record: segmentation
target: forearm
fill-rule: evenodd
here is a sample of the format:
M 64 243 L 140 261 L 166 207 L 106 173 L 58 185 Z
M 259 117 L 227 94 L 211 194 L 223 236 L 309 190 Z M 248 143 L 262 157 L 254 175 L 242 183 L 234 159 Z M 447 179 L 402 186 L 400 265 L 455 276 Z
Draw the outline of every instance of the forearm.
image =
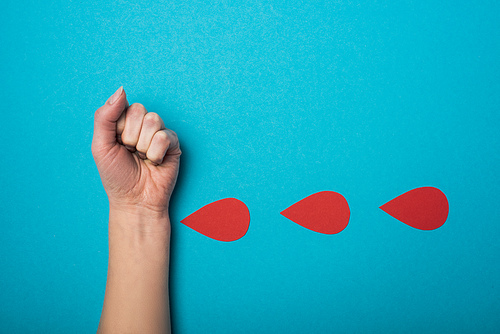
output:
M 170 319 L 168 289 L 170 231 L 170 225 L 168 214 L 163 215 L 139 210 L 132 213 L 111 209 L 109 224 L 109 252 L 108 275 L 103 309 L 98 333 L 170 333 Z

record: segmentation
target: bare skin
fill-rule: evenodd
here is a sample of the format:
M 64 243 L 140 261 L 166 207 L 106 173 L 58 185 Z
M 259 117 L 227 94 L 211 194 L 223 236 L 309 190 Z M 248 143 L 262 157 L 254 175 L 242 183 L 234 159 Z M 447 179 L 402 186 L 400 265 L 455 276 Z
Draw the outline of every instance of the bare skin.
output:
M 141 104 L 128 104 L 125 92 L 120 87 L 95 114 L 92 152 L 109 201 L 109 251 L 108 274 L 103 309 L 97 333 L 170 333 L 170 316 L 168 290 L 170 235 L 169 201 L 177 179 L 181 152 L 176 133 L 166 128 L 161 118 L 156 113 L 148 113 Z

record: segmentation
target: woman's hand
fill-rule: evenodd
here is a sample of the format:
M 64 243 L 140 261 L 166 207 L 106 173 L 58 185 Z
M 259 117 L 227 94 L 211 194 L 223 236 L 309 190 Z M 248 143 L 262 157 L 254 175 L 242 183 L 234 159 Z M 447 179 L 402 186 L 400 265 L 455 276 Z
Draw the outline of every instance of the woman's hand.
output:
M 94 123 L 94 135 L 92 145 L 92 152 L 110 203 L 110 209 L 133 214 L 143 211 L 148 211 L 151 215 L 168 216 L 168 208 L 169 200 L 177 179 L 181 152 L 177 135 L 166 127 L 159 115 L 155 113 L 150 113 L 140 104 L 128 105 L 124 90 L 121 86 L 95 114 Z

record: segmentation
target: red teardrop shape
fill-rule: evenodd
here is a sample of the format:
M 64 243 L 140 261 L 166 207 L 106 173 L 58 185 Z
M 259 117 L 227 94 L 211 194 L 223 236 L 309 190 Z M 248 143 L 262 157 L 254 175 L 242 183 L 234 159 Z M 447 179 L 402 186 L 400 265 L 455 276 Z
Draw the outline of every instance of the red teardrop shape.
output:
M 301 226 L 316 232 L 326 234 L 335 234 L 341 232 L 348 224 L 350 216 L 350 210 L 347 201 L 341 194 L 331 191 L 323 191 L 311 195 L 290 206 L 281 212 L 282 215 Z
M 234 198 L 225 198 L 206 205 L 185 218 L 180 222 L 194 230 L 208 237 L 216 240 L 228 242 L 237 240 L 244 236 L 248 230 L 250 219 L 249 211 L 246 205 L 241 201 Z
M 444 224 L 448 216 L 449 208 L 448 200 L 442 191 L 434 187 L 421 187 L 409 191 L 393 199 L 380 207 L 384 211 L 393 217 L 412 227 L 422 230 L 433 230 L 438 228 Z

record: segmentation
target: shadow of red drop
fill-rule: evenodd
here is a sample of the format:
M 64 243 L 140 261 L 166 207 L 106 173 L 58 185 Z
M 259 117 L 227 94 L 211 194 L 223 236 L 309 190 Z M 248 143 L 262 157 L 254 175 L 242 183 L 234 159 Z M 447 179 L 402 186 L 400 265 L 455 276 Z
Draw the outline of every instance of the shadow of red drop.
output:
M 242 202 L 234 198 L 226 198 L 211 203 L 201 208 L 182 220 L 181 223 L 206 236 L 213 239 L 226 242 L 238 240 L 245 235 L 248 230 L 250 221 L 250 215 L 247 206 Z
M 393 217 L 410 226 L 422 230 L 433 230 L 438 228 L 444 224 L 448 216 L 449 208 L 448 200 L 442 191 L 434 187 L 421 187 L 409 191 L 393 199 L 380 207 L 384 211 Z
M 282 215 L 294 222 L 308 229 L 319 233 L 328 234 L 335 234 L 341 232 L 348 224 L 350 216 L 350 210 L 347 201 L 341 194 L 330 191 L 323 191 L 311 195 L 294 204 L 281 212 Z

